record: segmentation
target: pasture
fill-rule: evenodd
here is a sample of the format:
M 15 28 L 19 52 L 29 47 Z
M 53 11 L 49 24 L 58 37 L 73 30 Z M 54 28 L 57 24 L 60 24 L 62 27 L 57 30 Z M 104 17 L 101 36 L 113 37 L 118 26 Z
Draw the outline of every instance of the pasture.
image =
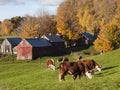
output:
M 90 59 L 95 59 L 95 61 L 102 65 L 103 69 L 101 72 L 95 72 L 95 74 L 93 78 L 91 79 L 86 78 L 88 77 L 82 77 L 80 81 L 78 78 L 74 81 L 72 78 L 72 76 L 68 75 L 65 77 L 66 81 L 59 82 L 59 69 L 58 69 L 54 71 L 47 69 L 46 68 L 45 62 L 47 58 L 52 58 L 55 60 L 57 60 L 58 57 L 57 56 L 53 57 L 45 57 L 32 61 L 17 61 L 14 59 L 15 57 L 11 58 L 11 56 L 3 57 L 5 58 L 0 58 L 1 63 L 0 64 L 0 90 L 120 90 L 120 49 L 106 53 L 102 55 L 98 55 L 87 57 L 83 57 L 86 58 Z M 73 52 L 73 56 L 69 55 L 66 56 L 72 61 L 75 61 L 76 59 L 76 58 Z M 56 61 L 55 62 L 55 63 L 58 67 L 59 63 Z M 12 58 L 14 60 L 11 60 Z

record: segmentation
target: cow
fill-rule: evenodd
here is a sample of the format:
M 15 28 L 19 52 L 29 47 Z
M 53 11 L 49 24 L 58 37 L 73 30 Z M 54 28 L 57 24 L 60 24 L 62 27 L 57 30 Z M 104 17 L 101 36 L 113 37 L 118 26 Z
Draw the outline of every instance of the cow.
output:
M 88 77 L 90 80 L 92 77 L 92 75 L 90 71 L 83 63 L 79 62 L 80 63 L 76 62 L 62 62 L 64 63 L 60 63 L 59 68 L 60 69 L 59 76 L 59 81 L 65 80 L 65 76 L 68 74 L 73 75 L 73 79 L 75 80 L 78 74 L 80 77 L 84 72 Z
M 77 61 L 78 66 L 81 71 L 81 74 L 78 74 L 80 73 L 73 75 L 73 79 L 75 80 L 77 76 L 78 75 L 79 75 L 79 80 L 81 76 L 85 75 L 90 79 L 92 79 L 93 75 L 93 71 L 90 69 L 89 68 L 87 65 L 80 61 Z
M 47 59 L 45 63 L 46 63 L 47 68 L 49 68 L 53 70 L 55 70 L 56 67 L 55 66 L 54 60 L 52 59 Z
M 90 70 L 96 69 L 100 72 L 102 69 L 101 65 L 99 65 L 96 61 L 92 59 L 93 60 L 81 60 L 81 62 L 85 64 Z
M 100 73 L 101 69 L 101 65 L 100 65 L 96 62 L 94 61 L 96 60 L 81 60 L 77 61 L 78 64 L 80 68 L 85 68 L 80 70 L 84 70 L 82 71 L 82 75 L 85 75 L 89 77 L 95 75 L 94 74 L 93 68 L 94 70 L 96 68 Z M 79 80 L 81 75 L 78 74 L 76 74 L 72 76 L 74 77 L 72 78 L 76 78 L 77 76 L 78 75 L 79 75 Z M 81 66 L 81 62 L 83 65 Z M 90 74 L 91 74 L 91 75 L 90 76 Z M 91 78 L 92 78 L 93 77 L 91 77 Z M 80 64 L 80 65 L 79 65 L 79 64 Z
M 58 62 L 65 62 L 70 60 L 66 57 L 60 57 L 62 58 L 58 58 Z

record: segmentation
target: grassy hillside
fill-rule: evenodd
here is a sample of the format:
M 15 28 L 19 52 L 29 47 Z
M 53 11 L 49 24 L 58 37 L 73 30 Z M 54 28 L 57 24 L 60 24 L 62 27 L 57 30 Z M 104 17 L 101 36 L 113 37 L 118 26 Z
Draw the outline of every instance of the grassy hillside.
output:
M 85 77 L 82 77 L 81 80 L 78 79 L 74 81 L 70 75 L 67 75 L 65 79 L 67 81 L 59 82 L 58 78 L 59 70 L 52 71 L 47 69 L 46 68 L 44 61 L 48 58 L 50 57 L 44 57 L 35 61 L 20 61 L 10 62 L 9 60 L 11 59 L 9 55 L 8 57 L 10 59 L 7 61 L 3 63 L 0 63 L 0 90 L 120 90 L 120 53 L 120 49 L 101 55 L 99 55 L 88 57 L 84 57 L 86 58 L 90 58 L 94 59 L 100 64 L 104 67 L 103 68 L 102 72 L 95 72 L 95 76 L 91 80 Z M 76 55 L 74 52 L 71 57 L 71 55 L 67 55 L 70 59 L 71 60 L 76 60 Z M 56 65 L 59 65 L 59 63 L 55 61 Z M 51 57 L 54 58 L 55 60 L 59 57 Z M 3 58 L 2 57 L 2 61 L 6 59 L 8 58 Z M 10 60 L 13 61 L 15 60 Z

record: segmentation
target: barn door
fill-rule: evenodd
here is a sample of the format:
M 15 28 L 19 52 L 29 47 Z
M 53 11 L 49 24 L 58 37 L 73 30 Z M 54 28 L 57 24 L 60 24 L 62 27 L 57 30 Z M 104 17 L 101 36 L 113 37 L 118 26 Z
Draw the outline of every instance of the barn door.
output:
M 31 47 L 20 47 L 19 52 L 20 50 L 19 55 L 20 53 L 20 58 L 25 59 L 31 59 L 32 58 L 32 54 L 31 51 L 32 53 Z

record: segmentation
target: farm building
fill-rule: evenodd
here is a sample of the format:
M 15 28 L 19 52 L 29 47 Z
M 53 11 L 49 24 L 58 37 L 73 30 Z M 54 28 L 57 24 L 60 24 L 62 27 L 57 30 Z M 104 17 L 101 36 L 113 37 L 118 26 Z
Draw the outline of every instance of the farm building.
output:
M 35 59 L 44 55 L 51 54 L 52 52 L 52 48 L 50 43 L 46 40 L 42 38 L 35 38 L 33 39 L 24 39 L 18 44 L 17 49 L 17 59 L 25 60 L 26 59 L 31 59 L 29 60 Z
M 22 39 L 20 38 L 6 38 L 1 45 L 1 52 L 5 54 L 7 53 L 8 54 L 16 54 L 17 52 L 16 47 L 20 42 Z
M 40 38 L 43 38 L 47 40 L 51 43 L 53 48 L 56 49 L 61 49 L 65 48 L 64 40 L 60 37 L 58 35 L 48 34 L 46 35 L 44 35 Z
M 83 44 L 90 45 L 92 44 L 94 40 L 94 36 L 87 32 L 83 32 L 82 35 L 82 41 L 85 43 Z

